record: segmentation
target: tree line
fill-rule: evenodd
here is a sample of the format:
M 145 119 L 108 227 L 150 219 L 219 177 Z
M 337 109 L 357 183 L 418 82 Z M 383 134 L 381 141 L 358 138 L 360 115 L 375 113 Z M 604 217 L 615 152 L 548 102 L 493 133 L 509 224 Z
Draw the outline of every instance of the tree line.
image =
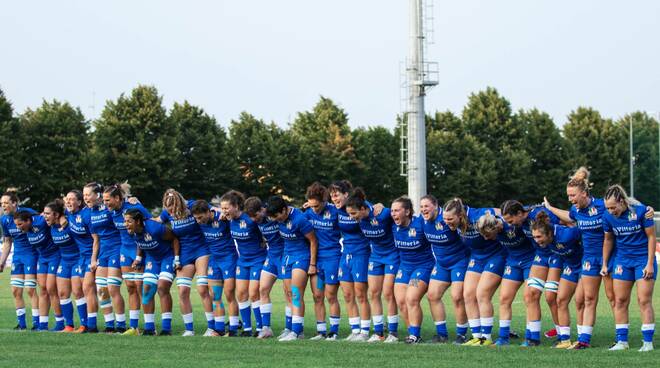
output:
M 294 121 L 285 127 L 243 112 L 225 128 L 201 108 L 185 101 L 167 108 L 155 87 L 141 85 L 114 100 L 107 101 L 99 118 L 90 122 L 79 108 L 58 100 L 46 101 L 17 115 L 8 99 L 0 89 L 0 188 L 15 187 L 28 204 L 37 208 L 73 188 L 80 188 L 88 181 L 112 183 L 128 180 L 134 193 L 149 207 L 159 206 L 164 189 L 176 187 L 188 198 L 210 198 L 232 188 L 263 198 L 275 194 L 285 195 L 297 205 L 303 200 L 306 186 L 316 180 L 326 184 L 341 177 L 365 188 L 370 200 L 386 203 L 407 191 L 406 178 L 399 175 L 399 131 L 378 126 L 351 129 L 347 112 L 328 98 L 322 96 L 312 110 L 297 113 Z M 516 198 L 525 203 L 540 203 L 545 194 L 553 203 L 566 206 L 565 185 L 570 174 L 580 165 L 591 169 L 594 195 L 601 196 L 608 185 L 618 183 L 629 187 L 629 121 L 634 123 L 635 197 L 646 204 L 660 209 L 660 173 L 658 167 L 658 120 L 644 112 L 634 112 L 616 120 L 604 117 L 594 108 L 579 107 L 570 113 L 561 130 L 548 114 L 537 109 L 513 111 L 510 102 L 493 87 L 470 95 L 460 115 L 447 111 L 427 115 L 427 170 L 428 190 L 442 201 L 458 195 L 474 206 L 498 206 L 504 199 Z

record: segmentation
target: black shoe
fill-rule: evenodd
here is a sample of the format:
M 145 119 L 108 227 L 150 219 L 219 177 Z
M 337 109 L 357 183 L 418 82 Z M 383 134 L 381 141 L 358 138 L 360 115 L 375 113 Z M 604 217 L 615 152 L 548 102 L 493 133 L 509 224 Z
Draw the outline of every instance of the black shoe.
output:
M 252 337 L 256 337 L 254 338 L 258 337 L 258 336 L 260 332 L 261 331 L 257 331 L 255 330 L 252 335 Z
M 444 344 L 447 343 L 448 339 L 448 337 L 446 336 L 438 335 L 434 335 L 431 342 L 434 343 Z
M 33 325 L 30 330 L 33 331 L 39 331 L 39 326 L 37 325 Z
M 540 346 L 540 340 L 530 339 L 526 339 L 521 346 L 526 347 L 531 347 Z
M 104 333 L 115 333 L 116 331 L 114 327 L 107 327 L 104 329 Z
M 12 329 L 15 331 L 25 331 L 28 329 L 25 327 L 21 327 L 20 324 L 18 324 Z
M 142 330 L 142 335 L 149 336 L 154 336 L 156 335 L 156 331 L 154 330 L 144 330 L 143 332 Z
M 227 336 L 230 337 L 236 337 L 238 336 L 237 331 L 233 331 L 231 330 L 227 332 Z
M 85 334 L 93 333 L 97 333 L 100 331 L 96 328 L 86 328 L 88 329 L 84 329 L 86 330 L 81 333 Z
M 238 329 L 241 330 L 243 329 L 243 324 L 242 320 L 239 320 Z
M 252 331 L 242 331 L 239 336 L 242 337 L 251 337 L 253 336 Z
M 520 338 L 520 336 L 517 332 L 513 331 L 510 331 L 509 334 L 509 338 L 512 339 L 516 339 Z
M 120 333 L 120 334 L 125 332 L 127 329 L 124 327 L 117 327 L 115 330 L 116 333 Z
M 225 330 L 218 330 L 214 329 L 214 330 L 218 335 L 219 336 L 225 336 L 226 333 Z
M 422 340 L 421 337 L 417 337 L 413 335 L 408 335 L 410 336 L 406 337 L 405 342 L 407 344 L 416 344 L 421 343 Z
M 171 336 L 172 334 L 171 330 L 161 330 L 159 334 L 157 335 L 164 336 Z
M 468 341 L 465 335 L 457 335 L 457 336 L 453 343 L 455 345 L 461 345 Z

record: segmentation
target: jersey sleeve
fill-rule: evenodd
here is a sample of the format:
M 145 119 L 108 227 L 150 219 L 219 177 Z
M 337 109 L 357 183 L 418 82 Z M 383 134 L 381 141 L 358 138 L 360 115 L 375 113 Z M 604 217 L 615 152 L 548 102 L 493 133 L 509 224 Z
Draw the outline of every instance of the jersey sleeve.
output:
M 314 228 L 310 221 L 307 220 L 306 216 L 302 215 L 302 212 L 301 215 L 297 216 L 296 223 L 296 224 L 300 231 L 303 235 L 307 235 L 308 234 L 314 230 Z
M 577 212 L 575 208 L 575 206 L 571 206 L 570 210 L 569 211 L 569 215 L 570 219 L 574 222 L 576 222 L 576 218 L 577 218 L 576 214 Z
M 610 220 L 610 214 L 607 212 L 605 212 L 602 217 L 602 223 L 603 231 L 606 233 L 610 233 L 612 232 L 612 228 Z
M 638 215 L 638 219 L 641 219 L 643 229 L 644 228 L 654 227 L 654 222 L 653 218 L 649 219 L 648 220 L 645 216 L 647 209 L 648 208 L 644 205 L 639 206 Z
M 169 217 L 170 219 L 169 212 L 168 214 L 167 210 L 163 209 L 159 217 L 163 223 L 169 222 Z
M 156 222 L 157 221 L 147 221 L 146 224 L 147 225 L 145 230 L 153 236 L 158 239 L 163 239 L 164 236 L 166 232 L 166 228 L 167 228 L 164 224 Z
M 7 221 L 8 221 L 7 217 L 3 216 L 2 216 L 1 220 L 2 226 L 2 230 L 3 236 L 6 238 L 11 238 L 9 239 L 13 238 L 10 236 Z

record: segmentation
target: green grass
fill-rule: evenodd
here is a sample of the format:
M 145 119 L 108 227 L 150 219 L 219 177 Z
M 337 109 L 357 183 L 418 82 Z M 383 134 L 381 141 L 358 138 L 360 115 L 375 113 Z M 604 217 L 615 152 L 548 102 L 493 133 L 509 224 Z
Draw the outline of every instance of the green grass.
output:
M 631 306 L 631 351 L 609 353 L 606 349 L 613 339 L 614 326 L 612 314 L 605 302 L 600 304 L 593 342 L 594 348 L 584 351 L 559 351 L 549 348 L 551 341 L 544 339 L 542 348 L 526 349 L 514 346 L 508 348 L 464 347 L 424 344 L 410 347 L 404 344 L 386 345 L 371 345 L 342 342 L 304 341 L 280 343 L 274 340 L 262 341 L 251 338 L 157 337 L 124 337 L 116 335 L 68 335 L 51 333 L 13 332 L 9 331 L 15 324 L 15 314 L 9 286 L 9 276 L 6 272 L 0 276 L 0 366 L 22 367 L 39 366 L 78 366 L 115 367 L 121 365 L 137 367 L 148 366 L 235 367 L 254 366 L 285 367 L 317 367 L 326 366 L 363 367 L 403 367 L 444 366 L 461 367 L 476 366 L 487 367 L 500 366 L 515 367 L 531 365 L 535 367 L 562 367 L 577 366 L 592 367 L 636 366 L 657 367 L 660 363 L 660 351 L 642 354 L 635 351 L 641 344 L 640 322 L 635 301 Z M 279 332 L 283 326 L 283 309 L 281 285 L 278 281 L 273 292 L 274 305 L 273 316 L 274 331 Z M 524 333 L 524 308 L 520 296 L 514 305 L 513 329 Z M 313 336 L 315 328 L 311 296 L 307 291 L 308 314 L 306 321 L 306 336 Z M 435 332 L 425 300 L 425 317 L 422 336 L 428 341 Z M 199 298 L 195 297 L 195 321 L 198 334 L 202 333 L 205 327 L 204 315 L 199 307 Z M 174 332 L 180 334 L 184 328 L 176 305 L 174 315 Z M 348 329 L 346 316 L 342 315 L 341 335 L 345 336 Z M 654 299 L 656 308 L 660 307 L 660 291 L 657 287 Z M 454 332 L 454 321 L 450 313 L 449 319 L 450 335 Z M 551 325 L 544 308 L 544 329 Z M 400 333 L 404 335 L 406 326 L 400 326 Z

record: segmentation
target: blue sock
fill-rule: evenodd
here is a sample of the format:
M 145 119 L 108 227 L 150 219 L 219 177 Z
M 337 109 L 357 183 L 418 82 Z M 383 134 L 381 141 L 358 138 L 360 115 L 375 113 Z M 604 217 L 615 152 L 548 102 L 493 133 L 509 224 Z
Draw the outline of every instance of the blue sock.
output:
M 398 315 L 394 315 L 396 316 L 388 316 L 388 331 L 390 334 L 397 335 L 398 333 Z
M 471 332 L 473 335 L 476 334 L 480 334 L 481 332 L 481 327 L 480 325 L 478 326 L 474 326 L 470 327 Z
M 125 320 L 123 321 L 117 321 L 116 324 L 117 324 L 116 327 L 119 328 L 124 328 L 125 330 L 126 326 L 126 322 Z
M 299 316 L 295 316 L 293 317 L 292 318 L 293 322 L 292 323 L 292 331 L 298 335 L 302 333 L 303 331 L 303 324 L 304 318 Z
M 260 306 L 253 307 L 255 303 L 253 303 L 253 305 L 252 310 L 255 317 L 255 322 L 256 328 L 257 330 L 261 330 L 263 325 L 262 319 L 262 315 L 260 311 Z
M 38 315 L 34 316 L 33 314 L 32 319 L 32 325 L 34 326 L 38 326 L 36 327 L 40 328 L 39 316 Z
M 97 327 L 97 317 L 95 312 L 93 315 L 88 315 L 87 320 L 87 328 L 90 329 L 96 329 Z
M 628 324 L 617 324 L 616 327 L 616 341 L 619 342 L 628 342 L 628 331 L 629 329 Z
M 145 322 L 145 323 L 144 327 L 146 331 L 154 331 L 155 329 L 155 323 L 153 322 Z
M 525 339 L 531 339 L 532 337 L 531 332 L 527 327 L 525 330 Z
M 442 336 L 446 337 L 448 336 L 448 332 L 447 328 L 446 321 L 436 321 L 435 324 L 436 329 L 436 333 L 438 336 Z
M 47 331 L 48 329 L 48 322 L 39 322 L 39 330 Z
M 504 340 L 508 340 L 509 338 L 510 330 L 510 326 L 500 326 L 499 333 L 499 338 Z
M 73 315 L 74 311 L 73 309 L 73 305 L 70 299 L 66 300 L 60 300 L 60 302 L 61 310 L 65 320 L 66 326 L 74 326 Z
M 225 325 L 224 316 L 222 317 L 217 317 L 215 318 L 215 322 L 214 329 L 219 332 L 224 332 L 225 330 Z
M 339 325 L 340 317 L 338 316 L 330 316 L 330 333 L 338 334 L 339 330 Z M 335 322 L 337 323 L 332 323 Z
M 215 321 L 212 313 L 208 314 L 210 315 L 206 315 L 207 319 L 207 329 L 215 329 Z
M 21 312 L 23 314 L 19 314 L 19 311 L 21 309 L 17 309 L 17 320 L 19 327 L 23 329 L 27 328 L 25 313 L 25 309 L 23 308 Z
M 87 310 L 87 306 L 86 302 L 79 305 L 77 301 L 77 311 L 80 321 L 81 326 L 87 326 L 87 317 L 88 319 Z
M 421 328 L 418 326 L 409 326 L 408 329 L 409 334 L 415 336 L 419 338 L 421 333 Z
M 457 335 L 466 336 L 468 329 L 468 324 L 460 325 L 457 324 L 457 326 L 456 331 Z
M 162 330 L 165 331 L 171 331 L 172 325 L 172 320 L 171 315 L 169 318 L 163 317 L 162 320 Z
M 384 334 L 384 328 L 383 317 L 382 315 L 380 316 L 375 316 L 373 317 L 374 327 L 374 333 L 381 336 Z
M 641 329 L 642 329 L 643 341 L 646 342 L 652 342 L 653 340 L 654 332 L 655 328 L 655 324 L 654 323 L 652 324 L 642 324 Z
M 114 319 L 109 321 L 106 320 L 105 323 L 105 327 L 108 328 L 115 328 L 115 321 Z
M 269 312 L 262 312 L 261 314 L 262 322 L 263 326 L 271 326 L 271 313 Z
M 493 326 L 481 326 L 481 331 L 482 335 L 485 334 L 491 334 Z
M 250 331 L 252 330 L 251 319 L 251 308 L 249 302 L 244 302 L 246 303 L 239 303 L 239 310 L 242 322 L 243 322 L 243 330 L 246 331 Z
M 290 316 L 286 316 L 285 319 L 285 328 L 291 330 L 292 330 L 292 317 Z
M 542 321 L 538 320 L 537 321 L 533 321 L 529 323 L 532 325 L 530 329 L 531 339 L 536 341 L 540 341 L 541 339 L 541 322 Z M 531 328 L 533 328 L 537 331 L 532 331 Z

